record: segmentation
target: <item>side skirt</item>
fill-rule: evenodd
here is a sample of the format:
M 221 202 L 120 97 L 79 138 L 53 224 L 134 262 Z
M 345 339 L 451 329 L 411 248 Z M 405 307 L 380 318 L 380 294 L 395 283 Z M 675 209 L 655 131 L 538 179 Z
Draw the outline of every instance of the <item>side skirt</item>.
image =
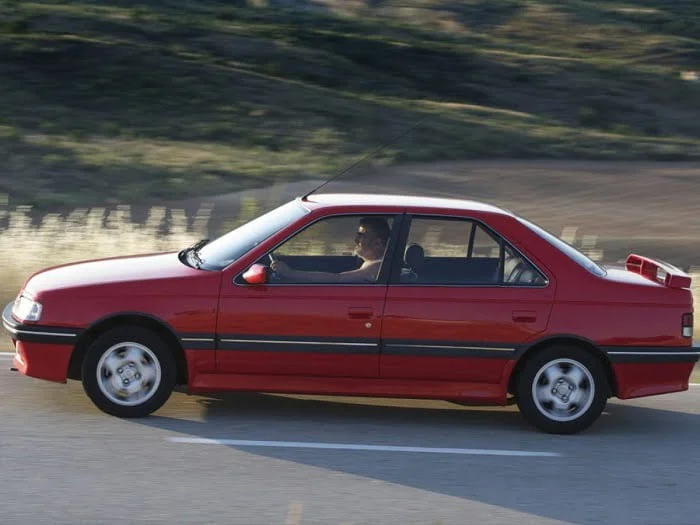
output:
M 317 395 L 338 395 L 351 396 L 454 400 L 476 404 L 503 406 L 507 404 L 507 395 L 503 386 L 498 384 L 438 381 L 380 379 L 307 377 L 293 376 L 226 374 L 202 373 L 195 376 L 189 387 L 189 393 L 200 393 L 222 391 L 244 391 Z

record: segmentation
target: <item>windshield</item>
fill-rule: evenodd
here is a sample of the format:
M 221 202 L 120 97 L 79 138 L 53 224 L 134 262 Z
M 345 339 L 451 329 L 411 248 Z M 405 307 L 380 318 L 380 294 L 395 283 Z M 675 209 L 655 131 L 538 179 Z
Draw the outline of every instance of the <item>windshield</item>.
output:
M 570 258 L 590 272 L 598 276 L 603 276 L 607 274 L 601 267 L 592 260 L 572 246 L 554 235 L 550 233 L 533 223 L 520 217 L 516 217 L 520 222 L 541 237 L 564 253 Z
M 277 232 L 293 223 L 309 212 L 299 202 L 295 200 L 281 206 L 233 230 L 218 238 L 201 248 L 199 255 L 202 261 L 201 268 L 208 270 L 221 270 L 248 252 L 256 246 Z

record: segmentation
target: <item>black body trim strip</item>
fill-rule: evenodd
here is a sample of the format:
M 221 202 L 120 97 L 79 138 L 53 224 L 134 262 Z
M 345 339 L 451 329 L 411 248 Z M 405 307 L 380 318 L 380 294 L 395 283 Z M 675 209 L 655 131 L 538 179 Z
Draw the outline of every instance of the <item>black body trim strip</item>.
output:
M 614 347 L 603 347 L 602 349 L 606 354 L 612 363 L 661 363 L 684 362 L 697 362 L 700 358 L 700 347 Z
M 405 355 L 429 357 L 459 357 L 482 358 L 510 359 L 514 357 L 517 348 L 512 345 L 506 346 L 489 343 L 462 341 L 416 340 L 387 340 L 382 342 L 382 355 Z
M 216 339 L 215 334 L 209 333 L 187 333 L 183 332 L 177 334 L 179 340 L 183 348 L 187 350 L 216 350 Z
M 399 345 L 387 345 L 382 351 L 382 355 L 399 356 L 434 357 L 474 358 L 505 359 L 512 359 L 513 355 L 513 351 L 496 351 L 492 349 L 483 349 L 479 350 L 473 349 L 465 349 L 442 347 L 427 346 L 413 347 L 407 347 Z
M 347 346 L 329 343 L 309 342 L 290 343 L 270 342 L 242 341 L 221 341 L 218 346 L 218 350 L 225 351 L 246 351 L 279 352 L 318 353 L 343 354 L 378 354 L 378 345 Z
M 670 363 L 696 363 L 700 357 L 696 354 L 668 354 L 664 355 L 660 354 L 652 354 L 642 355 L 638 354 L 614 355 L 608 354 L 610 362 L 614 364 L 625 363 L 651 364 Z
M 250 351 L 322 353 L 345 354 L 379 354 L 379 344 L 375 339 L 359 338 L 302 338 L 295 336 L 284 337 L 263 335 L 257 336 L 229 334 L 218 337 L 218 349 L 225 351 L 245 350 Z
M 224 351 L 235 351 L 239 350 L 254 351 L 346 354 L 408 355 L 428 357 L 460 357 L 512 359 L 516 353 L 517 347 L 477 342 L 465 342 L 430 340 L 386 340 L 380 344 L 373 339 L 363 338 L 303 338 L 296 336 L 259 336 L 228 334 L 217 337 L 217 349 Z

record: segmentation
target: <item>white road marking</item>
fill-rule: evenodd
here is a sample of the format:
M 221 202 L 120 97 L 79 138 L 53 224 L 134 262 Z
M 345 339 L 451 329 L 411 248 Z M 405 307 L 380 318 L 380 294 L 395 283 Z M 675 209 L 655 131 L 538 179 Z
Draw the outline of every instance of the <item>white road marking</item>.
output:
M 560 453 L 550 452 L 511 450 L 485 449 L 450 448 L 420 447 L 377 445 L 332 443 L 310 442 L 275 441 L 241 440 L 176 437 L 166 438 L 170 442 L 176 443 L 214 445 L 258 447 L 295 448 L 338 450 L 374 451 L 393 452 L 428 453 L 467 455 L 517 456 L 522 457 L 560 457 Z
M 303 507 L 302 503 L 298 502 L 292 502 L 289 506 L 287 516 L 285 521 L 285 525 L 300 525 L 301 521 Z

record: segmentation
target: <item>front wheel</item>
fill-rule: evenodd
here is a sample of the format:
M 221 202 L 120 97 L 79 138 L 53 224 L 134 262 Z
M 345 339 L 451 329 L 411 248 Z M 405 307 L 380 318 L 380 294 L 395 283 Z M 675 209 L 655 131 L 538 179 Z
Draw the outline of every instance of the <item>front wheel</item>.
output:
M 606 405 L 609 392 L 605 371 L 601 362 L 588 352 L 578 347 L 552 347 L 541 350 L 525 363 L 517 384 L 517 399 L 519 408 L 524 417 L 533 425 L 543 431 L 556 434 L 570 434 L 577 433 L 587 428 L 597 420 Z
M 125 327 L 113 329 L 99 336 L 89 348 L 83 362 L 82 373 L 83 388 L 88 396 L 99 409 L 111 415 L 127 418 L 142 417 L 150 414 L 162 406 L 170 396 L 175 384 L 176 370 L 174 359 L 168 347 L 154 332 L 138 327 Z

